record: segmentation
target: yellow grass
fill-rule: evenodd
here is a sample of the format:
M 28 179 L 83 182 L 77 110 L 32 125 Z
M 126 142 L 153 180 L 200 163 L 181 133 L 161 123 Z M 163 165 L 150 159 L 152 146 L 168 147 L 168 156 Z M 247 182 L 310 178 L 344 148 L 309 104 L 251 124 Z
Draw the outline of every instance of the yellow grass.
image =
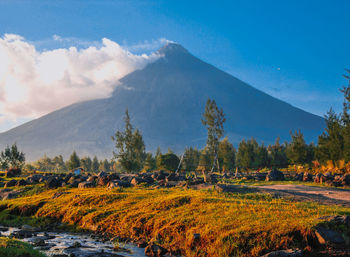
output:
M 204 191 L 180 189 L 158 189 L 136 188 L 108 191 L 104 188 L 93 188 L 91 189 L 64 189 L 70 194 L 65 194 L 56 199 L 52 199 L 53 194 L 58 190 L 52 190 L 26 197 L 11 200 L 3 201 L 3 205 L 8 205 L 8 209 L 20 209 L 24 207 L 36 206 L 42 202 L 47 202 L 34 214 L 39 217 L 53 217 L 69 224 L 74 224 L 86 229 L 97 229 L 115 236 L 153 241 L 173 251 L 179 250 L 184 256 L 258 256 L 272 250 L 293 247 L 302 247 L 306 245 L 307 236 L 312 235 L 312 227 L 319 222 L 318 218 L 325 215 L 350 214 L 350 208 L 330 206 L 324 206 L 313 203 L 301 203 L 273 198 L 269 195 L 251 193 L 233 194 L 225 194 L 212 191 Z M 200 240 L 196 241 L 193 237 L 194 233 L 200 233 Z

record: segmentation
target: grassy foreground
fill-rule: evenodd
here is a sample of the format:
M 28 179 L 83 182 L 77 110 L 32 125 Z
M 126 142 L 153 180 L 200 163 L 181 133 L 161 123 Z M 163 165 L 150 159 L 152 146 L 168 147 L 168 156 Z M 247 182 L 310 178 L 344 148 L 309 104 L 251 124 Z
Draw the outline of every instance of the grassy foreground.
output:
M 17 240 L 9 239 L 4 237 L 0 237 L 0 256 L 3 257 L 43 257 L 47 256 L 43 254 L 38 251 L 39 250 L 34 250 L 29 244 L 21 242 Z
M 7 213 L 45 218 L 54 218 L 72 225 L 77 225 L 82 228 L 102 231 L 125 238 L 142 239 L 155 242 L 175 252 L 180 252 L 185 256 L 258 256 L 272 250 L 294 247 L 305 247 L 313 241 L 313 227 L 319 222 L 318 218 L 327 215 L 350 215 L 350 208 L 319 205 L 315 203 L 294 202 L 273 198 L 269 195 L 252 193 L 219 193 L 215 191 L 205 191 L 181 189 L 160 189 L 134 188 L 108 191 L 104 188 L 78 189 L 64 189 L 67 193 L 53 199 L 53 195 L 59 191 L 64 191 L 61 188 L 2 202 L 2 214 Z M 195 232 L 200 234 L 200 240 L 194 238 Z

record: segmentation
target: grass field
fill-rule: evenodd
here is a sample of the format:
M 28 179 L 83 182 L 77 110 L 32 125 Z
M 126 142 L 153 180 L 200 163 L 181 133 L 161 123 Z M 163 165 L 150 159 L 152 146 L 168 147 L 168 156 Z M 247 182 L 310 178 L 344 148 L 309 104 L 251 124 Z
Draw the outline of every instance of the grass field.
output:
M 3 257 L 43 257 L 47 256 L 43 254 L 38 251 L 33 249 L 29 244 L 21 242 L 17 240 L 9 239 L 4 237 L 0 237 L 0 256 Z
M 3 201 L 1 206 L 0 222 L 11 220 L 18 222 L 35 223 L 47 224 L 47 218 L 58 220 L 85 229 L 99 230 L 121 238 L 143 239 L 157 243 L 175 252 L 179 252 L 186 256 L 258 256 L 272 250 L 294 247 L 305 247 L 313 237 L 313 228 L 319 221 L 319 217 L 327 215 L 350 215 L 350 209 L 336 206 L 325 206 L 314 203 L 296 202 L 273 198 L 269 194 L 246 193 L 219 193 L 215 191 L 206 191 L 182 189 L 164 189 L 134 188 L 108 191 L 104 188 L 78 189 L 65 189 L 61 188 L 33 194 L 16 199 Z M 68 192 L 55 199 L 51 197 L 59 191 Z M 35 222 L 30 222 L 32 217 L 17 219 L 18 215 L 35 217 Z M 195 232 L 200 234 L 199 241 L 194 238 Z

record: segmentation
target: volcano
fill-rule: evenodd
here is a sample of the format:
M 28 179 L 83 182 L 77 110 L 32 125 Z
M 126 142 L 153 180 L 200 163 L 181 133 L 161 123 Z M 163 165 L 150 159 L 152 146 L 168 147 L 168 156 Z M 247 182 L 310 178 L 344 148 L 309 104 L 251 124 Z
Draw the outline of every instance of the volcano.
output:
M 201 123 L 201 119 L 207 98 L 214 99 L 219 107 L 223 108 L 226 117 L 225 134 L 233 144 L 237 145 L 242 139 L 254 137 L 260 142 L 267 144 L 273 143 L 278 136 L 284 141 L 290 139 L 289 131 L 294 130 L 301 130 L 308 142 L 317 140 L 317 136 L 322 132 L 325 125 L 324 119 L 316 115 L 309 113 L 271 96 L 255 88 L 227 73 L 195 57 L 179 44 L 169 43 L 158 51 L 161 57 L 141 70 L 137 70 L 123 77 L 110 98 L 99 99 L 76 103 L 55 111 L 0 134 L 0 147 L 3 148 L 16 142 L 20 149 L 25 152 L 28 160 L 35 160 L 45 155 L 53 157 L 60 154 L 67 158 L 74 150 L 81 156 L 87 155 L 102 158 L 108 158 L 112 156 L 114 145 L 110 137 L 117 131 L 124 128 L 124 111 L 128 107 L 132 124 L 141 131 L 145 142 L 147 151 L 155 151 L 158 146 L 165 152 L 169 147 L 174 151 L 180 153 L 187 147 L 191 146 L 201 148 L 205 146 L 206 138 L 206 130 Z

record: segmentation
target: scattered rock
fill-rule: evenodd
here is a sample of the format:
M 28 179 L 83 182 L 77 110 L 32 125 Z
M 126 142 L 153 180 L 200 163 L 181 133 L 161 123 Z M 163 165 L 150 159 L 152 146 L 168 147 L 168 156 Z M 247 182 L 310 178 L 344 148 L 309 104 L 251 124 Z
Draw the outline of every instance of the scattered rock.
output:
M 164 256 L 167 252 L 168 251 L 164 248 L 158 245 L 154 244 L 149 244 L 145 249 L 145 254 L 146 256 L 155 257 L 160 257 Z
M 262 256 L 263 257 L 299 257 L 303 256 L 301 250 L 297 250 L 289 249 L 287 250 L 281 250 L 268 253 Z
M 46 187 L 50 189 L 56 188 L 61 186 L 61 181 L 60 181 L 54 177 L 50 177 L 46 182 Z
M 16 185 L 17 181 L 13 179 L 14 180 L 11 180 L 5 183 L 4 188 L 12 187 Z
M 266 181 L 280 181 L 284 180 L 284 176 L 283 172 L 280 171 L 276 169 L 271 169 L 273 170 L 269 171 L 266 177 Z
M 320 226 L 316 227 L 315 233 L 320 244 L 326 244 L 330 243 L 339 244 L 343 244 L 345 243 L 344 239 L 340 233 L 336 231 L 324 228 Z
M 10 178 L 11 177 L 16 177 L 20 175 L 21 175 L 21 169 L 15 168 L 9 168 L 5 173 L 6 177 Z
M 91 182 L 82 182 L 78 184 L 78 188 L 93 188 L 94 186 L 95 185 Z

